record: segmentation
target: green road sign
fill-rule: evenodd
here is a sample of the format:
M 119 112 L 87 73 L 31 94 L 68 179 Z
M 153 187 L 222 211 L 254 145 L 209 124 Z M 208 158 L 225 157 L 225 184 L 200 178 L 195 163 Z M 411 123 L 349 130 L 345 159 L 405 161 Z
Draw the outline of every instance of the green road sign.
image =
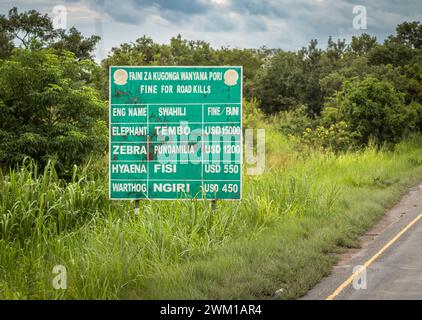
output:
M 109 150 L 109 191 L 110 199 L 215 199 L 241 199 L 242 145 L 242 67 L 150 67 L 110 66 L 109 129 L 110 133 Z

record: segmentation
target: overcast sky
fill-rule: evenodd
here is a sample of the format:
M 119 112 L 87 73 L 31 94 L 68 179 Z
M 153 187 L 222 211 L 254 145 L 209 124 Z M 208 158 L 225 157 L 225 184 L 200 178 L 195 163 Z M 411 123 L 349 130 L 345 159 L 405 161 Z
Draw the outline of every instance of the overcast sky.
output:
M 324 48 L 329 37 L 349 39 L 353 35 L 365 32 L 376 35 L 378 39 L 383 39 L 394 32 L 395 26 L 404 21 L 422 20 L 422 0 L 243 0 L 92 0 L 63 0 L 59 1 L 39 0 L 1 0 L 0 10 L 4 15 L 12 6 L 17 6 L 20 11 L 32 9 L 54 16 L 54 7 L 58 5 L 65 6 L 67 13 L 67 27 L 74 25 L 86 35 L 97 34 L 103 38 L 96 54 L 97 61 L 106 56 L 111 48 L 125 42 L 131 42 L 145 34 L 160 43 L 168 43 L 170 38 L 180 33 L 184 38 L 209 41 L 214 47 L 226 46 L 245 48 L 258 48 L 262 46 L 281 48 L 285 50 L 296 50 L 306 45 L 312 39 L 317 39 Z M 358 5 L 365 6 L 367 15 L 367 30 L 356 30 L 353 26 L 353 19 L 363 11 L 354 12 L 353 8 Z

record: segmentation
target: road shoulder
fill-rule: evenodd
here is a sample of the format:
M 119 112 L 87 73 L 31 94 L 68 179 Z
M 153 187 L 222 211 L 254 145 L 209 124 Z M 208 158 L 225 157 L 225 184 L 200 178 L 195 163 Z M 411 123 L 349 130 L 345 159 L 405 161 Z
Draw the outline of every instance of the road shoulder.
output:
M 332 273 L 321 281 L 303 297 L 300 299 L 309 300 L 316 300 L 325 299 L 332 294 L 347 279 L 352 275 L 354 267 L 362 265 L 378 252 L 392 239 L 421 213 L 422 209 L 422 184 L 420 184 L 410 189 L 401 199 L 396 205 L 387 211 L 376 225 L 374 226 L 360 238 L 361 248 L 357 249 L 350 249 L 341 255 L 339 261 L 333 268 Z M 346 299 L 351 296 L 351 291 L 357 291 L 348 286 L 335 298 L 340 299 Z M 404 233 L 402 237 L 404 239 L 410 235 Z

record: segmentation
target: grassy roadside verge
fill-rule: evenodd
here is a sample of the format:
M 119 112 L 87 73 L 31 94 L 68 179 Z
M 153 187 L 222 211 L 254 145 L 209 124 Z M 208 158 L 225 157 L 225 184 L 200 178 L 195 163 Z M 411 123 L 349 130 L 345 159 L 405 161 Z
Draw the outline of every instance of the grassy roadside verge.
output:
M 145 286 L 140 290 L 132 290 L 127 293 L 131 298 L 202 299 L 295 299 L 303 295 L 325 276 L 329 274 L 331 267 L 337 260 L 335 253 L 342 252 L 346 247 L 358 247 L 358 237 L 376 223 L 386 209 L 395 203 L 406 190 L 422 179 L 422 148 L 411 144 L 401 144 L 394 153 L 377 153 L 370 150 L 357 154 L 344 155 L 339 157 L 321 156 L 297 165 L 293 168 L 277 173 L 272 173 L 267 179 L 269 200 L 265 203 L 273 203 L 273 208 L 280 216 L 273 226 L 255 238 L 238 240 L 218 250 L 208 258 L 157 273 L 145 281 Z M 288 200 L 287 208 L 280 203 L 276 204 L 277 199 Z M 286 188 L 289 192 L 286 198 Z
M 131 205 L 127 202 L 111 202 L 107 200 L 106 180 L 102 174 L 93 176 L 83 171 L 75 175 L 73 182 L 65 184 L 56 179 L 53 172 L 36 173 L 34 168 L 24 168 L 20 171 L 1 175 L 0 216 L 0 297 L 41 299 L 60 298 L 84 299 L 89 298 L 256 298 L 260 299 L 275 298 L 274 291 L 283 288 L 283 294 L 277 298 L 296 298 L 303 294 L 323 276 L 328 273 L 336 258 L 334 254 L 344 247 L 356 246 L 358 236 L 376 222 L 385 209 L 397 200 L 405 189 L 422 178 L 422 142 L 414 141 L 399 144 L 394 152 L 376 152 L 372 149 L 336 156 L 332 154 L 312 153 L 306 159 L 291 161 L 278 169 L 274 167 L 262 176 L 245 178 L 243 202 L 222 202 L 214 213 L 206 203 L 192 201 L 144 203 L 141 219 L 133 218 Z M 55 291 L 51 285 L 53 265 L 65 265 L 68 272 L 68 290 Z M 272 146 L 272 157 L 278 158 L 277 151 L 283 149 Z

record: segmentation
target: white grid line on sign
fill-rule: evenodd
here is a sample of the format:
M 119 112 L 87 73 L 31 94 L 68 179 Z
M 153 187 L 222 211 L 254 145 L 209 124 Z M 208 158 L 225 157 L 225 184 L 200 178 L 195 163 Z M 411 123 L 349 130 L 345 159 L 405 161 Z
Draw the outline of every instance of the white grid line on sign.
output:
M 240 179 L 220 180 L 222 179 L 216 180 L 218 179 L 208 179 L 204 181 L 201 180 L 203 179 L 187 179 L 179 178 L 175 178 L 173 179 L 149 179 L 148 183 L 147 181 L 146 183 L 149 184 L 149 182 L 164 181 L 180 181 L 199 182 L 205 182 L 203 183 L 212 182 L 240 182 Z M 111 178 L 112 181 L 126 181 L 130 182 L 134 181 L 139 182 L 137 181 L 142 181 L 145 183 L 145 179 L 119 179 Z
M 148 118 L 149 110 L 149 106 L 148 104 L 146 105 L 147 111 L 147 134 L 148 138 L 150 136 L 149 129 L 149 116 Z M 147 188 L 146 193 L 148 199 L 149 197 L 149 187 L 148 189 L 149 181 L 149 173 L 148 166 L 146 167 L 147 169 Z M 148 142 L 147 145 L 147 161 L 149 161 L 150 144 Z
M 142 124 L 146 125 L 148 123 L 152 125 L 160 124 L 161 125 L 180 125 L 180 122 L 148 122 L 148 119 L 147 122 L 143 123 L 144 122 L 113 122 L 110 124 L 138 124 L 142 125 Z M 233 125 L 239 124 L 240 126 L 240 121 L 229 121 L 223 122 L 225 121 L 211 122 L 195 122 L 183 120 L 179 120 L 182 122 L 188 122 L 188 124 L 211 124 L 209 125 L 216 124 L 235 124 Z
M 204 166 L 204 141 L 202 138 L 201 145 L 201 180 L 204 180 L 203 168 Z M 204 104 L 202 104 L 202 132 L 204 132 Z
M 241 103 L 225 103 L 221 102 L 209 103 L 204 103 L 200 102 L 198 103 L 150 103 L 146 104 L 138 103 L 128 103 L 118 104 L 114 103 L 110 105 L 113 106 L 122 106 L 141 105 L 154 105 L 152 106 L 159 105 L 169 106 L 174 105 L 218 105 L 241 105 Z
M 150 160 L 147 162 L 157 162 L 165 164 L 166 163 L 171 163 L 190 164 L 201 164 L 201 161 L 198 160 L 197 163 L 194 163 L 194 161 L 182 162 L 181 161 L 183 160 Z M 240 161 L 220 160 L 207 160 L 203 162 L 206 163 L 228 163 L 239 164 L 242 162 Z M 120 162 L 124 163 L 126 162 L 130 163 L 132 162 L 147 161 L 144 159 L 124 160 L 115 160 L 111 159 L 111 162 Z
M 155 144 L 153 143 L 160 144 L 167 144 L 165 145 L 175 144 L 179 145 L 180 143 L 181 142 L 185 142 L 189 144 L 197 144 L 201 143 L 202 144 L 202 141 L 177 141 L 172 142 L 166 141 L 152 141 L 148 142 L 144 141 L 114 141 L 116 142 L 112 142 L 112 144 Z M 236 143 L 240 142 L 240 140 L 222 141 L 218 140 L 209 140 L 207 141 L 203 141 L 203 142 L 214 143 L 223 143 L 227 142 Z M 239 135 L 232 135 L 235 136 L 241 136 Z

